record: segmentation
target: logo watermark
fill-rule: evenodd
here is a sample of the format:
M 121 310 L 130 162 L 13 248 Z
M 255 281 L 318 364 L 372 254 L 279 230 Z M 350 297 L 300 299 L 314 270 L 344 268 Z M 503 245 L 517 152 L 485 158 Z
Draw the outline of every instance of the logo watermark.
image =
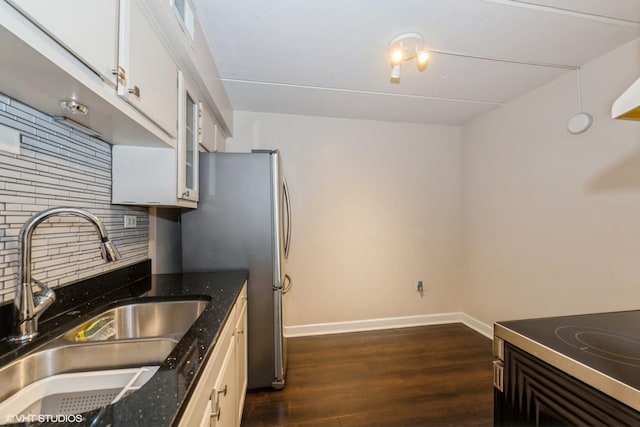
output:
M 5 422 L 10 423 L 33 423 L 35 422 L 42 423 L 46 422 L 51 423 L 79 423 L 84 421 L 84 416 L 77 414 L 7 414 L 5 417 Z

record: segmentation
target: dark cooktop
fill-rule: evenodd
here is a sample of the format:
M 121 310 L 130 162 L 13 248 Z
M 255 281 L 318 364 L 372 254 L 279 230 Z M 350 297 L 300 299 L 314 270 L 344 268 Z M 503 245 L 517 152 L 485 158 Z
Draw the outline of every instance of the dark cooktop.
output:
M 498 322 L 496 323 L 588 367 L 600 372 L 635 389 L 640 391 L 640 310 L 628 311 L 555 317 L 525 320 Z

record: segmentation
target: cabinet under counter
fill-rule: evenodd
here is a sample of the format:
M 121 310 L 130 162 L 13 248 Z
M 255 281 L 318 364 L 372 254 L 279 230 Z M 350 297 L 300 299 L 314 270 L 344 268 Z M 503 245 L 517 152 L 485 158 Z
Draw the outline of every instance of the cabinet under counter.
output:
M 243 348 L 242 340 L 247 331 L 242 325 L 243 308 L 247 303 L 245 298 L 248 273 L 244 271 L 229 271 L 151 275 L 151 262 L 147 260 L 114 271 L 56 289 L 59 298 L 47 313 L 41 324 L 41 334 L 37 340 L 16 350 L 6 342 L 0 341 L 0 364 L 7 364 L 36 350 L 45 343 L 69 328 L 69 322 L 79 325 L 89 320 L 95 313 L 113 305 L 142 297 L 151 297 L 158 301 L 187 297 L 204 298 L 209 302 L 202 313 L 175 346 L 150 379 L 138 390 L 109 405 L 82 414 L 84 425 L 101 426 L 177 426 L 196 397 L 196 388 L 205 374 L 205 369 L 217 378 L 220 373 L 209 367 L 208 362 L 219 359 L 215 356 L 224 350 L 226 355 L 231 348 L 235 357 L 232 362 L 232 383 L 228 382 L 228 396 L 234 396 L 229 401 L 235 409 L 224 412 L 231 415 L 230 419 L 237 420 L 236 407 L 244 396 L 241 364 Z M 12 305 L 0 306 L 0 318 L 6 318 L 4 308 L 10 314 Z M 55 424 L 62 426 L 79 424 L 62 422 Z M 211 422 L 210 413 L 201 412 L 201 420 L 207 413 Z M 208 399 L 212 394 L 204 394 Z

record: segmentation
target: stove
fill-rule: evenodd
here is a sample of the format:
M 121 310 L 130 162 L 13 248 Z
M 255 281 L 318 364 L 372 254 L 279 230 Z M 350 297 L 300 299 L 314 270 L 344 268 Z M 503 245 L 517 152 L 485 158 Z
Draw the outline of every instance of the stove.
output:
M 576 315 L 512 321 L 497 322 L 494 328 L 495 336 L 520 348 L 542 360 L 597 389 L 640 411 L 640 310 L 631 311 Z

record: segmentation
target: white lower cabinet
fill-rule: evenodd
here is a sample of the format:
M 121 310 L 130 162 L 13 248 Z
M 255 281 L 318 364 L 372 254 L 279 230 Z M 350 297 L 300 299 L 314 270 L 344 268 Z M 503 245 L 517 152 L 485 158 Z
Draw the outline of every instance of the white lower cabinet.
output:
M 246 283 L 241 293 L 206 364 L 192 396 L 179 423 L 180 427 L 204 426 L 227 427 L 240 427 L 246 387 L 247 358 L 246 335 L 247 314 L 246 307 Z
M 238 385 L 235 380 L 236 369 L 235 345 L 229 345 L 227 352 L 210 396 L 212 411 L 209 416 L 211 426 L 222 427 L 235 427 L 241 423 L 237 419 L 237 401 Z M 208 414 L 205 413 L 202 420 L 206 419 Z
M 239 311 L 235 331 L 235 348 L 236 346 L 235 359 L 236 381 L 238 385 L 236 398 L 237 400 L 237 419 L 239 424 L 242 418 L 243 407 L 248 383 L 248 363 L 247 340 L 247 314 L 246 293 L 241 295 L 241 305 L 239 305 Z

